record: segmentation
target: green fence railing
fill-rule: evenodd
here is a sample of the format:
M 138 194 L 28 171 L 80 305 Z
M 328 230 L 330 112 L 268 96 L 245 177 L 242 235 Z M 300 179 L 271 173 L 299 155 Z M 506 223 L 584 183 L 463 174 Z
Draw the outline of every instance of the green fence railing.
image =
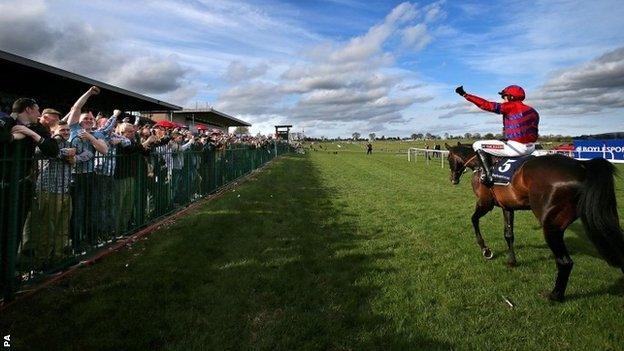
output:
M 85 163 L 70 163 L 68 158 L 60 156 L 52 159 L 36 158 L 28 159 L 18 156 L 22 154 L 16 147 L 0 156 L 0 264 L 1 268 L 0 285 L 4 301 L 9 301 L 23 285 L 32 283 L 79 262 L 85 256 L 209 194 L 260 167 L 277 156 L 293 150 L 286 143 L 272 143 L 258 148 L 245 145 L 231 145 L 224 149 L 218 150 L 207 147 L 200 151 L 164 152 L 139 150 L 96 156 Z

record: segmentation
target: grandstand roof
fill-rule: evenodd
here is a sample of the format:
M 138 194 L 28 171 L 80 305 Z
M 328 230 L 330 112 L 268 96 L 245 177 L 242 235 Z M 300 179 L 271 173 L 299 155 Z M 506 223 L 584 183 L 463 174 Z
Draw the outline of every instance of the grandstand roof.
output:
M 207 108 L 205 109 L 186 109 L 179 111 L 174 111 L 174 116 L 180 116 L 188 120 L 194 120 L 195 122 L 206 123 L 225 127 L 234 126 L 251 126 L 251 124 L 224 113 L 216 110 L 212 108 Z
M 85 107 L 90 109 L 107 111 L 117 108 L 127 111 L 163 111 L 180 110 L 181 107 L 105 83 L 0 50 L 0 93 L 6 96 L 30 97 L 38 101 L 41 108 L 50 107 L 59 109 L 62 113 L 67 111 L 75 101 L 79 97 L 91 86 L 95 85 L 101 88 L 102 93 L 91 98 Z

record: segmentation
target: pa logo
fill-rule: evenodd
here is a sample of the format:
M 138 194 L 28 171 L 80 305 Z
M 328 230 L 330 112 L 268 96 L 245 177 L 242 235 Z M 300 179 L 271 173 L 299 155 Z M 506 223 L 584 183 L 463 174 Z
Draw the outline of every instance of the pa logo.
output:
M 11 339 L 11 335 L 4 335 L 3 340 L 3 347 L 6 348 L 10 348 L 11 346 L 10 341 L 11 343 L 10 337 Z

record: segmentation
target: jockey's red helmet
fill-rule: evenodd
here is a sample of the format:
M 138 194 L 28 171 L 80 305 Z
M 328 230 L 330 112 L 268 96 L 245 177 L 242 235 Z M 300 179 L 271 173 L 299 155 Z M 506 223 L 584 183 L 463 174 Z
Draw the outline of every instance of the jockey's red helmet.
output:
M 513 97 L 513 100 L 519 101 L 523 101 L 525 98 L 525 92 L 523 88 L 519 86 L 515 85 L 510 85 L 502 90 L 502 91 L 498 93 L 502 96 L 509 96 Z

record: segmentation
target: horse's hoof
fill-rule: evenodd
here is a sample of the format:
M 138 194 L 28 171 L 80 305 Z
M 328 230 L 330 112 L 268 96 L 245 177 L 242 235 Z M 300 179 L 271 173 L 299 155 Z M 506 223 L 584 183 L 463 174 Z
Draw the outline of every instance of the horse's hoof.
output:
M 488 260 L 491 260 L 494 256 L 493 252 L 488 248 L 486 248 L 482 250 L 483 257 Z

